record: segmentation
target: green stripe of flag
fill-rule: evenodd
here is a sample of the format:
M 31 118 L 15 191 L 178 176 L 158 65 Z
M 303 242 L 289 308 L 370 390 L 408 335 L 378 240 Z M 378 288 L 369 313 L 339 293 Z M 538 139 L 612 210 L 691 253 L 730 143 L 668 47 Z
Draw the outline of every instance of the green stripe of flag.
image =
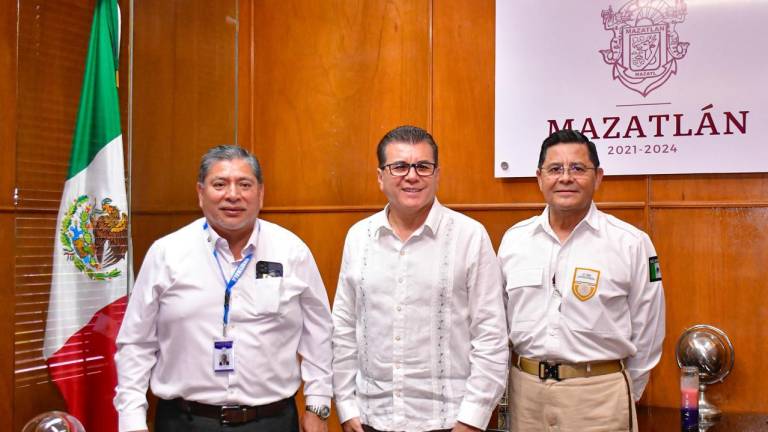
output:
M 107 144 L 121 134 L 119 102 L 116 84 L 116 73 L 119 63 L 118 59 L 119 41 L 118 13 L 116 1 L 98 0 L 96 7 L 87 56 L 82 90 L 75 127 L 68 177 L 70 179 L 88 166 L 96 154 Z

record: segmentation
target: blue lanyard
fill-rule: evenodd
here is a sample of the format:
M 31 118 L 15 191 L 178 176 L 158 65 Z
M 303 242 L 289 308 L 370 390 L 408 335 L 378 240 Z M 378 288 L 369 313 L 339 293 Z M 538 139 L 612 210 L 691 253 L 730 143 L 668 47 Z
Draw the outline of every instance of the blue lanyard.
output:
M 220 271 L 223 280 L 225 285 L 224 309 L 223 322 L 225 330 L 228 323 L 228 318 L 230 306 L 230 300 L 232 287 L 234 287 L 244 272 L 252 258 L 254 253 L 245 256 L 236 269 L 231 278 L 227 281 L 220 263 L 216 249 L 214 248 L 213 254 Z
M 226 329 L 228 324 L 230 304 L 231 292 L 232 289 L 242 276 L 253 257 L 253 252 L 243 258 L 238 266 L 235 270 L 231 278 L 228 281 L 218 258 L 218 254 L 214 245 L 213 250 L 213 255 L 218 267 L 225 286 L 225 288 L 223 322 L 223 334 L 226 338 Z M 207 230 L 209 226 L 206 220 L 203 226 L 203 230 Z

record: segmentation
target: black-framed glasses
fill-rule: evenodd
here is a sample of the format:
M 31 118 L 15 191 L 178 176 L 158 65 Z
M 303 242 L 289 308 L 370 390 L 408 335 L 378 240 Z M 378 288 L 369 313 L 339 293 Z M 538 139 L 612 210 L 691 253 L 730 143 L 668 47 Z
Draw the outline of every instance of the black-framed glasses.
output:
M 423 177 L 427 177 L 433 175 L 437 167 L 437 164 L 430 162 L 419 162 L 411 164 L 403 162 L 395 162 L 393 163 L 381 166 L 380 169 L 384 170 L 386 168 L 392 176 L 399 177 L 403 177 L 407 176 L 412 168 L 413 168 L 418 176 Z
M 596 170 L 596 167 L 588 167 L 584 165 L 579 163 L 575 163 L 567 166 L 567 167 L 561 164 L 556 164 L 550 165 L 546 167 L 541 168 L 541 170 L 546 176 L 553 177 L 560 177 L 567 171 L 571 177 L 585 177 L 590 170 Z

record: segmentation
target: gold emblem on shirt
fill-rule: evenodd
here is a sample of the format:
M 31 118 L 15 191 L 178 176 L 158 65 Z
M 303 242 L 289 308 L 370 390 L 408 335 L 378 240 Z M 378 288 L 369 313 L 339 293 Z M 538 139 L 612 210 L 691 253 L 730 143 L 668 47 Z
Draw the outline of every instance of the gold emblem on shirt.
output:
M 576 268 L 574 272 L 572 291 L 576 298 L 582 301 L 586 301 L 594 296 L 598 288 L 598 284 L 600 275 L 600 271 L 586 268 Z

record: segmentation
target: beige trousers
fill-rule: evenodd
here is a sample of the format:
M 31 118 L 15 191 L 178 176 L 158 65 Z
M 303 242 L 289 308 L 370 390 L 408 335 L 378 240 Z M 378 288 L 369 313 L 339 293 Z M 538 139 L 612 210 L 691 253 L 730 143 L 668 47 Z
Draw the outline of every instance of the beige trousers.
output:
M 586 378 L 573 378 L 561 381 L 549 379 L 545 382 L 512 366 L 509 377 L 509 423 L 511 432 L 593 432 L 638 431 L 634 402 L 631 395 L 630 380 L 626 372 L 621 372 Z

